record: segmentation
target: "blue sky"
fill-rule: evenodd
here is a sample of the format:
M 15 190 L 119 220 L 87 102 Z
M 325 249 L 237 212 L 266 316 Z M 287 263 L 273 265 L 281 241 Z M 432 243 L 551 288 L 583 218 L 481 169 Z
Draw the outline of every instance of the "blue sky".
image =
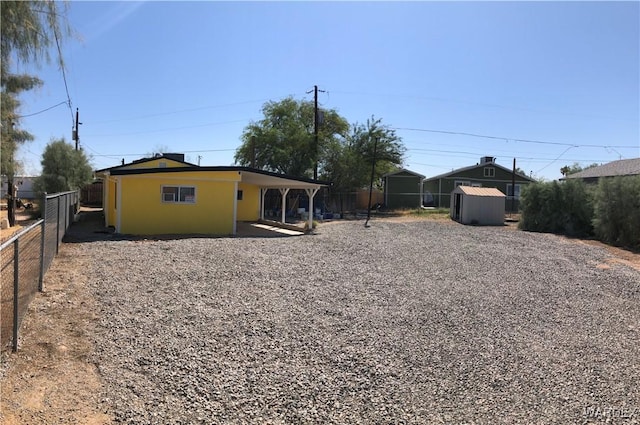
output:
M 495 156 L 499 164 L 510 167 L 515 156 L 519 167 L 536 177 L 552 180 L 561 177 L 560 167 L 577 162 L 584 165 L 640 156 L 640 2 L 203 2 L 72 2 L 69 6 L 69 21 L 82 40 L 70 39 L 62 45 L 71 110 L 65 105 L 22 119 L 21 125 L 37 137 L 19 151 L 27 174 L 39 174 L 42 151 L 51 138 L 65 137 L 71 144 L 72 115 L 80 108 L 80 143 L 96 169 L 131 161 L 161 149 L 185 153 L 189 161 L 203 165 L 231 165 L 243 128 L 253 120 L 260 120 L 263 102 L 290 97 L 313 100 L 308 91 L 318 84 L 320 106 L 335 109 L 351 123 L 364 121 L 373 115 L 397 130 L 408 150 L 404 167 L 429 177 L 479 162 L 480 156 Z M 17 65 L 14 70 L 38 74 L 46 85 L 23 96 L 22 115 L 29 115 L 67 100 L 62 72 L 54 65 L 39 67 Z

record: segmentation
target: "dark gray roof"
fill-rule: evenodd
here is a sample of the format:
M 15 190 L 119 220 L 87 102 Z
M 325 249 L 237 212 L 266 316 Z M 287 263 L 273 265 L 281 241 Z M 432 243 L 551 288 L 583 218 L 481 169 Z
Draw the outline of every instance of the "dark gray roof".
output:
M 572 174 L 566 176 L 567 179 L 579 178 L 583 179 L 594 178 L 619 176 L 640 175 L 640 158 L 618 160 Z
M 425 176 L 416 172 L 403 168 L 400 169 L 394 172 L 388 173 L 382 176 L 383 177 L 387 177 L 403 173 L 407 173 L 423 179 L 425 178 Z
M 452 176 L 456 174 L 477 168 L 489 166 L 499 168 L 509 173 L 513 171 L 494 162 L 490 163 L 482 163 L 453 170 L 453 171 L 445 173 L 432 177 L 426 179 L 426 181 L 431 181 Z M 519 178 L 528 181 L 534 181 L 533 179 L 525 175 L 519 173 L 515 173 Z

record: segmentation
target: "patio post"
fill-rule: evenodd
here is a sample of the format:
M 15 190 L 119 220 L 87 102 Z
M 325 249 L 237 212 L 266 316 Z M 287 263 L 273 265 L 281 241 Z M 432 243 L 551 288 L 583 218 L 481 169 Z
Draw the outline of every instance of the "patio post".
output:
M 279 190 L 282 196 L 282 215 L 281 213 L 282 219 L 282 223 L 285 224 L 286 222 L 286 196 L 290 189 L 288 188 L 280 188 Z
M 310 189 L 305 189 L 306 192 L 309 198 L 309 208 L 308 227 L 309 231 L 313 231 L 313 225 L 314 211 L 313 200 L 316 193 L 318 192 L 319 188 L 314 188 Z

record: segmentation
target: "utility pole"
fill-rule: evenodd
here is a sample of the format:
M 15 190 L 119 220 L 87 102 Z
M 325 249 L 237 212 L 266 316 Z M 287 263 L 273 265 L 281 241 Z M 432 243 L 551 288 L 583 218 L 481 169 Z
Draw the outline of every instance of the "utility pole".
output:
M 513 161 L 512 179 L 511 198 L 511 213 L 514 213 L 515 207 L 515 184 L 516 164 L 516 158 L 514 158 Z
M 317 180 L 318 176 L 318 138 L 319 122 L 318 99 L 318 91 L 325 93 L 325 90 L 319 90 L 317 85 L 314 85 L 314 138 L 314 180 Z M 308 91 L 307 94 L 312 92 Z
M 7 172 L 7 211 L 8 217 L 9 227 L 15 226 L 16 216 L 15 218 L 16 201 L 15 196 L 16 194 L 14 186 L 14 157 L 15 153 L 13 151 L 9 160 L 10 163 Z M 8 137 L 14 138 L 14 122 L 9 122 L 9 128 L 10 136 Z
M 75 150 L 77 151 L 79 148 L 79 135 L 78 128 L 79 124 L 83 124 L 79 122 L 79 111 L 77 107 L 76 109 L 75 124 L 75 128 L 72 133 L 72 137 L 75 142 Z
M 374 140 L 374 146 L 372 162 L 371 178 L 370 182 L 369 195 L 367 218 L 365 222 L 365 227 L 370 227 L 368 223 L 369 223 L 370 219 L 371 211 L 372 192 L 375 173 L 376 158 L 377 150 L 378 136 Z

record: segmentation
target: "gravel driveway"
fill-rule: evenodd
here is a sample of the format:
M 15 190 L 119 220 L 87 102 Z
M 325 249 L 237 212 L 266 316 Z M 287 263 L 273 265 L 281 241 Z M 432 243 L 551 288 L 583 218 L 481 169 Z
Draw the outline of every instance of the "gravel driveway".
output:
M 606 250 L 567 241 L 554 236 L 487 227 L 467 227 L 452 223 L 375 221 L 367 230 L 360 221 L 322 225 L 316 235 L 280 238 L 206 238 L 147 241 L 101 241 L 86 243 L 87 254 L 95 258 L 90 286 L 98 298 L 100 320 L 95 360 L 107 384 L 104 399 L 118 421 L 138 424 L 203 423 L 527 423 L 636 423 L 640 422 L 640 272 L 620 264 L 598 268 L 608 257 Z

